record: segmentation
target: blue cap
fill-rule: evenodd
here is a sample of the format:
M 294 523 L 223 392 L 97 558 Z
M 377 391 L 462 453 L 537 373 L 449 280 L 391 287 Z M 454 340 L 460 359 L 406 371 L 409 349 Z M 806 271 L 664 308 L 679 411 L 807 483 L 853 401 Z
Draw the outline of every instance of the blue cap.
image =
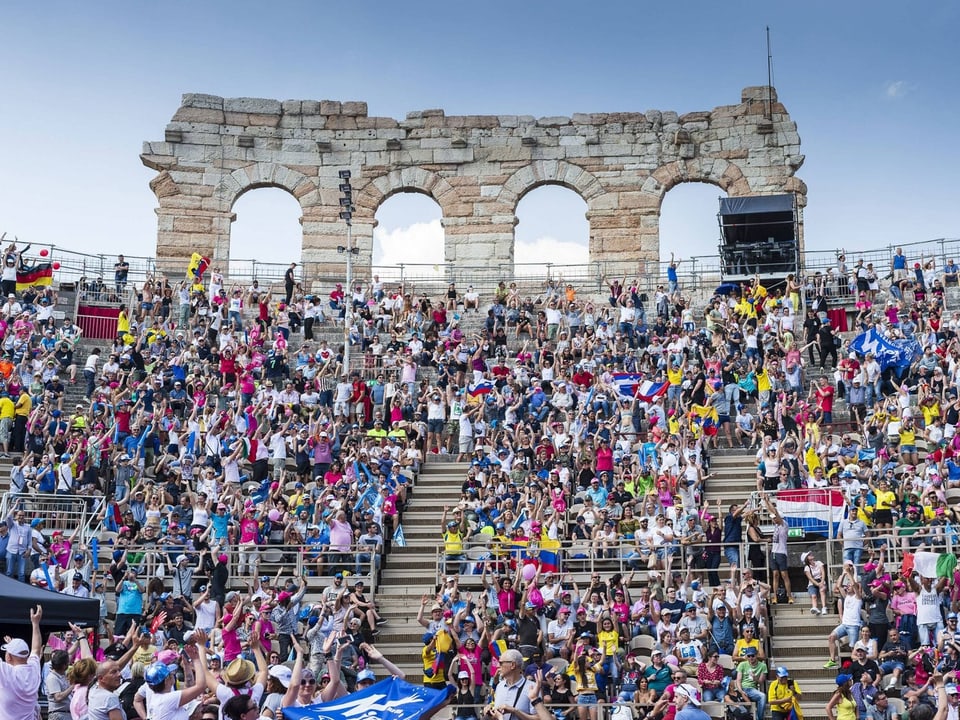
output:
M 376 676 L 374 672 L 368 669 L 364 669 L 359 672 L 356 677 L 356 682 L 371 681 L 376 681 Z
M 696 610 L 696 605 L 692 603 L 687 603 L 684 608 L 685 611 L 694 610 Z
M 852 681 L 852 675 L 844 673 L 837 675 L 835 681 L 837 686 L 841 686 L 847 683 Z
M 145 681 L 150 685 L 156 685 L 165 681 L 170 675 L 172 671 L 177 666 L 169 666 L 159 662 L 155 662 L 146 669 L 144 676 Z
M 776 669 L 776 673 L 778 677 L 783 678 L 788 677 L 790 673 L 788 669 L 784 666 L 778 666 Z

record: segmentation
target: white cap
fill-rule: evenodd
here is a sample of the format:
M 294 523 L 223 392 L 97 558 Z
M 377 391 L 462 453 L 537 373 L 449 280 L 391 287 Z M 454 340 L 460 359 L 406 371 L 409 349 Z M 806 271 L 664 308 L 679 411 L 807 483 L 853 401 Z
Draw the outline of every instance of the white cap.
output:
M 286 687 L 289 687 L 292 677 L 292 670 L 288 667 L 284 665 L 274 665 L 269 670 L 269 675 L 277 680 Z
M 1 647 L 2 650 L 16 657 L 25 658 L 29 656 L 30 652 L 30 648 L 24 640 L 20 638 L 15 638 Z
M 178 565 L 183 562 L 188 560 L 187 556 L 183 554 L 181 554 L 177 556 L 175 560 L 175 564 Z
M 684 683 L 676 686 L 674 689 L 674 693 L 687 697 L 694 706 L 699 706 L 700 702 L 698 698 L 696 689 L 691 685 Z

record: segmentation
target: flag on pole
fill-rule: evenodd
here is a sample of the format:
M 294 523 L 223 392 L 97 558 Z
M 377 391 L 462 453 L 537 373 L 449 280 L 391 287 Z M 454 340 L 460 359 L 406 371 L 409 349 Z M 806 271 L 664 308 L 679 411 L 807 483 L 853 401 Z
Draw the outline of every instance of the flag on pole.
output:
M 799 489 L 779 491 L 776 498 L 776 508 L 790 528 L 801 528 L 807 533 L 836 536 L 845 513 L 845 500 L 841 490 L 825 489 Z
M 642 400 L 649 402 L 667 392 L 669 385 L 668 381 L 657 382 L 646 380 L 639 384 L 636 391 L 636 396 Z
M 53 265 L 47 261 L 29 266 L 23 264 L 16 270 L 16 287 L 17 291 L 22 291 L 34 286 L 48 286 L 52 285 L 53 275 Z

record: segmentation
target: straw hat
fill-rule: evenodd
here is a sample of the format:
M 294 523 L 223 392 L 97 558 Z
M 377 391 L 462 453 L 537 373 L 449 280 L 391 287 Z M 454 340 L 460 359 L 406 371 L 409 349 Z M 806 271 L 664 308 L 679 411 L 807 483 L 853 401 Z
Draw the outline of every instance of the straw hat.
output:
M 256 670 L 254 664 L 248 660 L 237 658 L 229 664 L 223 674 L 224 681 L 229 685 L 241 685 L 249 681 L 254 677 Z

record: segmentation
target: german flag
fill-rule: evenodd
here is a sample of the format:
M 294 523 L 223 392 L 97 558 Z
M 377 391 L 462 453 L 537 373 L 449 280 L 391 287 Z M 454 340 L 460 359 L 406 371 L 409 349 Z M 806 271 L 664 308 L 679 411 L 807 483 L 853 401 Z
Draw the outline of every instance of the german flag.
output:
M 34 286 L 48 286 L 52 285 L 53 277 L 53 268 L 51 262 L 44 262 L 35 264 L 31 266 L 21 264 L 17 271 L 17 291 L 22 291 Z

